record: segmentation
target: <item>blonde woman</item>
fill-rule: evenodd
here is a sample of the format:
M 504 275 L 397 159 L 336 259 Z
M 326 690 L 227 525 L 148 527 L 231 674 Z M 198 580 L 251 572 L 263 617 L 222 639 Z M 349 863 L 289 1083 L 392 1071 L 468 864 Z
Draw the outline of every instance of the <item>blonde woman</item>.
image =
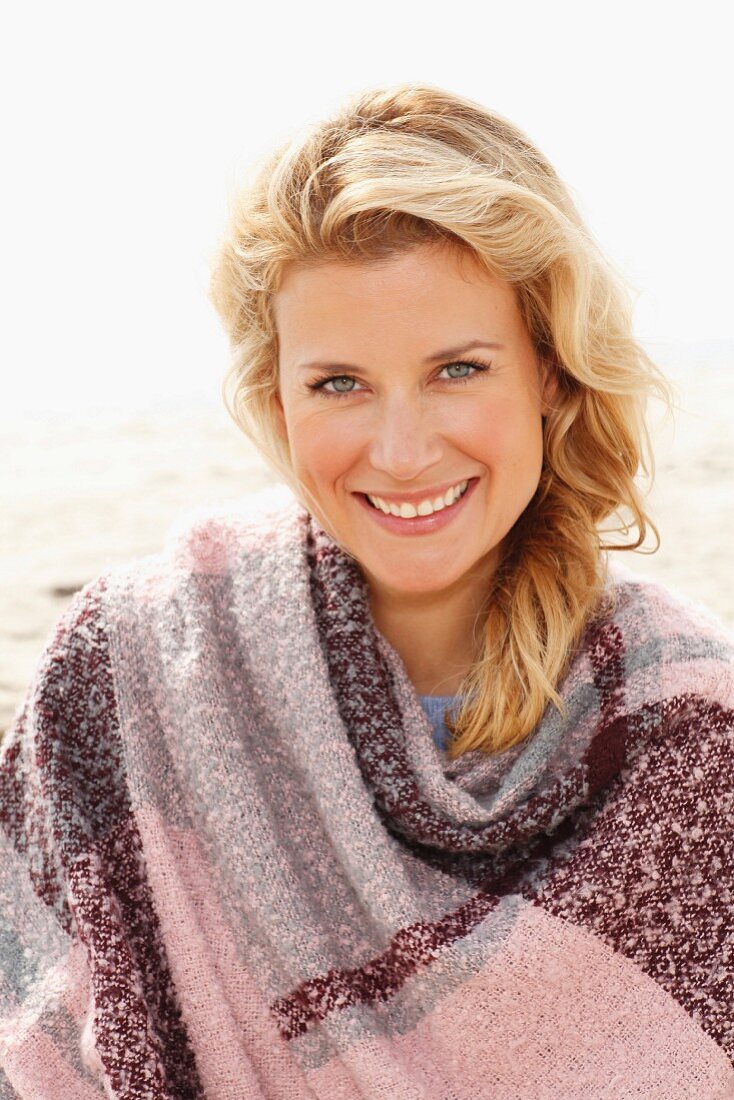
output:
M 608 560 L 610 546 L 636 550 L 654 527 L 634 479 L 655 469 L 644 412 L 649 395 L 670 401 L 670 386 L 634 338 L 627 287 L 597 247 L 552 165 L 517 127 L 484 106 L 429 85 L 368 90 L 261 162 L 241 191 L 213 268 L 212 295 L 233 347 L 224 393 L 232 415 L 281 478 L 284 489 L 179 524 L 161 553 L 95 579 L 76 596 L 47 647 L 0 755 L 3 931 L 0 947 L 0 1095 L 31 1097 L 491 1098 L 714 1098 L 734 1095 L 734 639 L 712 613 Z

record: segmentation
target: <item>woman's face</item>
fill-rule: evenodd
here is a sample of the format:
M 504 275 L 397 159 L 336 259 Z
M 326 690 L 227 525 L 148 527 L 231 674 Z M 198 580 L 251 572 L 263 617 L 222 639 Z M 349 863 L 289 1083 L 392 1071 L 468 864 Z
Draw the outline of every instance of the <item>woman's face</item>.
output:
M 498 563 L 501 543 L 536 492 L 542 465 L 542 417 L 556 387 L 550 374 L 546 383 L 511 286 L 487 274 L 468 253 L 461 258 L 445 246 L 421 245 L 381 263 L 332 261 L 313 267 L 290 267 L 273 302 L 279 343 L 279 413 L 297 478 L 309 490 L 308 506 L 325 529 L 359 562 L 374 592 L 390 595 L 440 592 L 472 575 L 485 585 Z M 393 516 L 367 502 L 366 493 L 399 510 L 405 503 L 426 512 L 435 504 L 433 515 Z M 466 492 L 452 505 L 443 494 L 466 483 Z

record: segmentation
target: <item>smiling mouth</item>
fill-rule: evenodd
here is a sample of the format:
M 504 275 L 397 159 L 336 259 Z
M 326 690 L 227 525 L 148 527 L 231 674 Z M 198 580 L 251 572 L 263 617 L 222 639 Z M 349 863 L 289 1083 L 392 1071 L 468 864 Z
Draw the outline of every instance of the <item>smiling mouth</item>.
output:
M 436 496 L 431 499 L 428 495 L 418 503 L 424 507 L 423 511 L 418 511 L 418 504 L 412 500 L 383 500 L 379 497 L 372 497 L 367 493 L 359 493 L 371 508 L 385 516 L 393 516 L 397 519 L 425 519 L 451 509 L 469 490 L 476 477 L 470 477 L 461 482 L 462 486 L 456 496 L 451 491 L 450 504 L 447 503 L 446 494 Z M 429 512 L 424 509 L 426 505 L 430 508 Z
M 454 516 L 460 514 L 466 506 L 466 502 L 480 480 L 477 476 L 467 479 L 466 487 L 452 503 L 427 514 L 397 515 L 375 506 L 364 492 L 354 492 L 355 498 L 360 500 L 361 505 L 373 513 L 375 522 L 386 530 L 398 534 L 430 534 L 439 530 L 450 524 Z M 415 511 L 414 505 L 410 510 Z
M 378 505 L 366 494 L 361 494 L 367 502 L 370 507 L 385 515 L 390 515 L 396 518 L 411 519 L 427 517 L 450 509 L 464 497 L 473 479 L 463 482 L 464 486 L 449 504 L 442 499 L 439 508 L 432 504 L 430 511 L 418 512 L 415 505 L 409 502 L 405 502 L 399 505 L 395 502 L 384 502 L 390 511 L 386 511 Z

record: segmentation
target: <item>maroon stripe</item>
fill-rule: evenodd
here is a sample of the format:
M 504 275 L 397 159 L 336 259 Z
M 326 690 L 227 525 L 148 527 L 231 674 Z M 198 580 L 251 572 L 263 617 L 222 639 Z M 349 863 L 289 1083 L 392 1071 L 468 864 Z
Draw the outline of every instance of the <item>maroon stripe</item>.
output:
M 525 895 L 555 914 L 587 928 L 638 965 L 673 996 L 734 1061 L 734 916 L 734 860 L 731 853 L 734 834 L 734 710 L 692 694 L 684 694 L 640 710 L 629 723 L 647 732 L 640 738 L 623 772 L 586 816 L 578 839 L 584 843 L 559 850 L 548 874 Z
M 446 945 L 462 939 L 474 929 L 498 903 L 499 897 L 480 892 L 454 911 L 435 922 L 419 922 L 399 930 L 392 938 L 386 950 L 359 967 L 333 970 L 305 981 L 291 993 L 274 1001 L 270 1010 L 283 1037 L 290 1040 L 304 1033 L 310 1025 L 327 1017 L 330 1013 L 357 1003 L 370 1003 L 389 1000 L 421 966 L 428 966 Z
M 619 714 L 624 705 L 625 691 L 625 648 L 621 630 L 611 619 L 603 618 L 598 620 L 591 620 L 586 628 L 584 647 L 588 654 L 593 670 L 594 684 L 599 694 L 600 707 L 604 720 L 609 721 Z
M 106 585 L 103 577 L 75 598 L 53 642 L 35 702 L 38 725 L 36 733 L 36 759 L 43 797 L 34 807 L 32 797 L 23 812 L 52 820 L 53 844 L 69 887 L 69 905 L 89 960 L 94 992 L 96 1048 L 118 1098 L 196 1098 L 204 1095 L 178 1002 L 151 890 L 145 874 L 143 849 L 129 799 L 102 601 Z
M 482 887 L 457 908 L 434 922 L 417 922 L 395 933 L 386 950 L 359 967 L 336 969 L 306 980 L 288 994 L 276 1000 L 270 1009 L 280 1032 L 286 1040 L 296 1038 L 317 1022 L 326 1018 L 330 1013 L 358 1003 L 384 1002 L 396 995 L 410 977 L 422 966 L 428 966 L 446 946 L 464 939 L 494 910 L 502 898 L 517 891 L 525 877 L 532 873 L 538 863 L 545 864 L 556 840 L 542 833 L 517 859 L 506 854 L 494 871 L 486 871 L 487 859 L 480 857 L 477 867 L 485 867 L 484 873 L 476 872 L 476 876 L 482 878 Z M 565 838 L 573 828 L 565 821 L 559 832 Z
M 59 925 L 68 936 L 73 932 L 73 919 L 67 902 L 61 869 L 52 839 L 49 835 L 46 809 L 37 791 L 38 779 L 33 761 L 28 759 L 34 752 L 33 732 L 29 727 L 34 704 L 31 683 L 22 709 L 3 739 L 3 752 L 0 770 L 0 827 L 11 841 L 27 869 L 30 882 L 37 897 L 52 910 Z

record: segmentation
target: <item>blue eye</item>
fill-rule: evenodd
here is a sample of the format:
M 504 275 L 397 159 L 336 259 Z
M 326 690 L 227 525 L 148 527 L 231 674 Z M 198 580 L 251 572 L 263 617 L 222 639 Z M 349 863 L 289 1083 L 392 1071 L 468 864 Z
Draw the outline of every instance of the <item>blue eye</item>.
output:
M 449 370 L 454 367 L 472 367 L 477 368 L 477 364 L 472 364 L 465 361 L 459 361 L 459 362 L 447 364 L 441 369 L 444 370 Z M 460 381 L 473 375 L 464 375 L 460 377 L 452 377 L 452 380 L 456 381 Z M 482 367 L 481 369 L 486 369 Z
M 356 379 L 350 375 L 327 375 L 308 384 L 308 388 L 314 391 L 320 391 L 321 396 L 332 398 L 348 397 L 352 394 L 360 391 L 352 388 L 345 390 L 325 390 L 326 385 L 331 382 L 338 383 L 347 381 L 355 383 Z M 472 368 L 471 373 L 458 377 L 449 377 L 448 381 L 458 384 L 473 380 L 475 374 L 489 371 L 490 367 L 483 363 L 472 360 L 462 360 L 445 364 L 439 369 L 439 373 L 455 367 L 467 367 Z
M 320 384 L 310 387 L 314 389 L 323 389 L 327 382 L 341 383 L 346 381 L 353 382 L 356 380 L 351 376 L 347 375 L 340 375 L 326 378 Z M 325 391 L 326 393 L 330 392 L 340 396 L 348 394 L 355 391 L 351 390 L 343 390 Z

